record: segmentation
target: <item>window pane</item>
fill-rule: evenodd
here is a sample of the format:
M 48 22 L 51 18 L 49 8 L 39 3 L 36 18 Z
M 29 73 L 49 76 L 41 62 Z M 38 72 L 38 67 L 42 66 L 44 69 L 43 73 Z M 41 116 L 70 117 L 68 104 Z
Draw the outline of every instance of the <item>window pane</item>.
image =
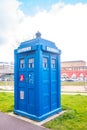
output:
M 45 58 L 44 56 L 43 61 L 43 68 L 48 68 L 48 58 Z
M 51 61 L 51 67 L 55 69 L 56 67 L 56 61 L 57 60 L 53 59 Z
M 20 66 L 21 70 L 23 68 L 25 68 L 25 66 L 24 59 L 21 59 L 20 62 Z
M 30 68 L 34 68 L 34 58 L 30 58 L 28 61 L 28 67 Z

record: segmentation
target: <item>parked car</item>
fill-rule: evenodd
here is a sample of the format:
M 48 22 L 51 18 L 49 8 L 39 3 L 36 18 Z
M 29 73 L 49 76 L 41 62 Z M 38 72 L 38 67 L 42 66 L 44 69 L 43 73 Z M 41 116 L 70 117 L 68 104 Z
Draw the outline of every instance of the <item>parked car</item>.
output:
M 67 79 L 64 81 L 73 82 L 75 81 L 72 79 Z

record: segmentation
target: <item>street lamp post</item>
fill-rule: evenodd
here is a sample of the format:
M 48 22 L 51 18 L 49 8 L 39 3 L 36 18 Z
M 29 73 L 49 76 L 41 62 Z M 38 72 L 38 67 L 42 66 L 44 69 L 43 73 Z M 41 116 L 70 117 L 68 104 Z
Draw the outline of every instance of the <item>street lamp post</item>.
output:
M 3 66 L 2 70 L 3 68 L 2 73 L 2 80 L 4 80 L 4 64 L 3 62 Z

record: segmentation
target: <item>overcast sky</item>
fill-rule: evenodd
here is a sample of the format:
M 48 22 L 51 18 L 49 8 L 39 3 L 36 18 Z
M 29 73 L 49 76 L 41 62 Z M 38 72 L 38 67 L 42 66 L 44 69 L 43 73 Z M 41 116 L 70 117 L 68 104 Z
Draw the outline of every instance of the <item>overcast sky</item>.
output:
M 87 0 L 0 0 L 0 61 L 13 61 L 14 59 L 14 49 L 17 48 L 18 44 L 23 41 L 31 39 L 35 37 L 35 33 L 39 30 L 42 34 L 42 38 L 55 42 L 56 46 L 62 51 L 61 58 L 62 61 L 81 60 L 85 60 L 87 63 L 87 46 L 86 48 L 87 42 Z

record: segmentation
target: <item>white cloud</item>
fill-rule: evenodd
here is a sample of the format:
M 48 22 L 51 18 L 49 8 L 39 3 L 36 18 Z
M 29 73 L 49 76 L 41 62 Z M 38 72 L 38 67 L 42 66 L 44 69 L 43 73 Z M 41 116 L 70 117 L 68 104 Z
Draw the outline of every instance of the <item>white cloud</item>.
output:
M 12 57 L 13 51 L 12 49 L 13 43 L 14 45 L 17 39 L 14 37 L 16 32 L 16 28 L 19 26 L 20 22 L 24 16 L 24 15 L 20 9 L 19 10 L 19 5 L 22 4 L 15 0 L 0 0 L 0 61 L 7 61 L 12 60 L 13 56 Z
M 3 36 L 5 37 L 3 42 L 7 41 L 8 38 L 8 44 L 10 48 L 15 44 L 15 41 L 22 41 L 24 40 L 33 38 L 34 34 L 39 30 L 42 34 L 42 38 L 43 37 L 46 39 L 54 41 L 58 47 L 62 50 L 62 56 L 61 54 L 62 60 L 86 60 L 86 46 L 87 40 L 86 36 L 87 32 L 87 4 L 77 3 L 79 4 L 71 5 L 72 4 L 65 5 L 64 3 L 60 3 L 53 5 L 50 11 L 45 11 L 47 10 L 41 11 L 34 16 L 26 16 L 19 8 L 20 3 L 15 0 L 9 0 L 8 5 L 7 7 L 7 3 L 4 2 L 3 6 L 4 6 L 4 11 L 9 12 L 5 15 L 7 15 L 7 22 L 4 14 L 3 17 L 5 26 L 2 26 L 0 22 L 0 28 L 2 27 L 2 29 L 4 28 L 5 32 L 4 30 Z M 8 7 L 10 2 L 11 7 L 8 11 L 8 9 L 6 10 L 5 8 Z M 1 1 L 5 1 L 7 0 L 3 0 Z

